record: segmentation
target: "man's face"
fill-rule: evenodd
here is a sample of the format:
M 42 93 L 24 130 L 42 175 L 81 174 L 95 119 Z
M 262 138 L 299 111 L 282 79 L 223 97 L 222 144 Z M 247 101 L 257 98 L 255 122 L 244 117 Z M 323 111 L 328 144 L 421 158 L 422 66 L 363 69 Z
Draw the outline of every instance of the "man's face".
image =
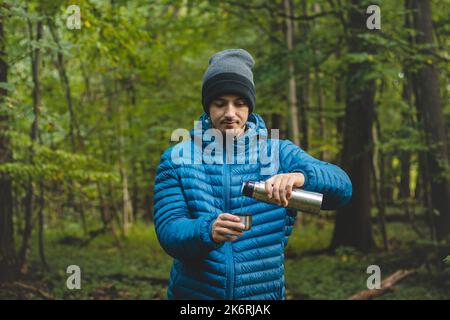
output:
M 209 110 L 212 126 L 224 133 L 230 133 L 234 135 L 240 135 L 244 131 L 246 122 L 249 115 L 249 108 L 244 99 L 236 95 L 229 94 L 218 97 L 211 102 Z

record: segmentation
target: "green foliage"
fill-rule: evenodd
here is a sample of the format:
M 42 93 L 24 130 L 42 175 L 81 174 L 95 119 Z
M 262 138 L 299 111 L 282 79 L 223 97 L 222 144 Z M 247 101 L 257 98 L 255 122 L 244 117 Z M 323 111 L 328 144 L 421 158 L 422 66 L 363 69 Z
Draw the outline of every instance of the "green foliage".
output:
M 104 181 L 119 182 L 120 178 L 111 168 L 92 157 L 81 154 L 77 154 L 62 150 L 54 150 L 44 145 L 35 143 L 33 144 L 28 136 L 15 132 L 10 132 L 9 136 L 12 138 L 12 143 L 15 150 L 16 154 L 26 153 L 25 149 L 33 145 L 33 151 L 34 159 L 32 164 L 23 159 L 17 159 L 13 162 L 0 163 L 0 172 L 6 173 L 17 181 L 26 181 L 30 178 L 35 181 L 55 181 L 74 180 L 82 182 L 89 182 Z

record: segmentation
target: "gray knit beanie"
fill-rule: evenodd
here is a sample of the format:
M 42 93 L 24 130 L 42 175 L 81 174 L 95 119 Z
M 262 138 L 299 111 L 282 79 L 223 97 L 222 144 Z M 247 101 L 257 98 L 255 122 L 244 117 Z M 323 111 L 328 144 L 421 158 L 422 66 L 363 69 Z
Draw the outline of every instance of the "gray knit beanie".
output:
M 252 69 L 254 65 L 254 60 L 250 54 L 245 49 L 228 49 L 215 54 L 210 58 L 208 68 L 204 74 L 202 88 L 202 102 L 205 113 L 209 114 L 209 106 L 213 99 L 225 94 L 236 94 L 245 99 L 249 107 L 249 114 L 253 111 L 255 104 L 255 86 L 254 86 Z

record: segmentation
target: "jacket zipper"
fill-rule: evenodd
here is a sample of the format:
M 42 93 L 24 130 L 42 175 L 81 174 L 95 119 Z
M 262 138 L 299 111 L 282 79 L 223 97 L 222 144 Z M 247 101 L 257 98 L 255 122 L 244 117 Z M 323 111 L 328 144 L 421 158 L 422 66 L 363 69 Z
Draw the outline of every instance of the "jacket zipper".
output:
M 226 242 L 227 248 L 226 254 L 227 258 L 227 281 L 226 300 L 233 300 L 234 282 L 234 278 L 235 274 L 234 265 L 233 250 L 231 242 Z M 230 207 L 229 203 L 230 199 L 230 166 L 225 160 L 224 185 L 225 189 L 224 196 L 225 197 L 224 202 L 224 212 L 228 212 Z M 228 154 L 225 147 L 224 157 L 224 161 Z M 228 161 L 229 164 L 232 161 Z

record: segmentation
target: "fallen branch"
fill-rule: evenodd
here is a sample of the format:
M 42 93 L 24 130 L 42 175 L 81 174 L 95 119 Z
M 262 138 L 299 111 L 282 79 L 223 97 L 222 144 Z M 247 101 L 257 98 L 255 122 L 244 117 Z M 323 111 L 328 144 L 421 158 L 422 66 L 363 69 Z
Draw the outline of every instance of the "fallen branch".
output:
M 410 270 L 399 270 L 392 274 L 382 281 L 380 289 L 373 289 L 365 290 L 354 295 L 347 300 L 367 300 L 375 298 L 380 296 L 392 290 L 392 288 L 395 284 L 403 279 L 416 273 L 417 271 L 414 269 Z
M 37 288 L 30 285 L 25 284 L 20 282 L 14 282 L 14 285 L 20 288 L 31 291 L 38 294 L 44 298 L 44 299 L 51 300 L 55 300 L 55 298 L 49 294 L 42 290 Z

